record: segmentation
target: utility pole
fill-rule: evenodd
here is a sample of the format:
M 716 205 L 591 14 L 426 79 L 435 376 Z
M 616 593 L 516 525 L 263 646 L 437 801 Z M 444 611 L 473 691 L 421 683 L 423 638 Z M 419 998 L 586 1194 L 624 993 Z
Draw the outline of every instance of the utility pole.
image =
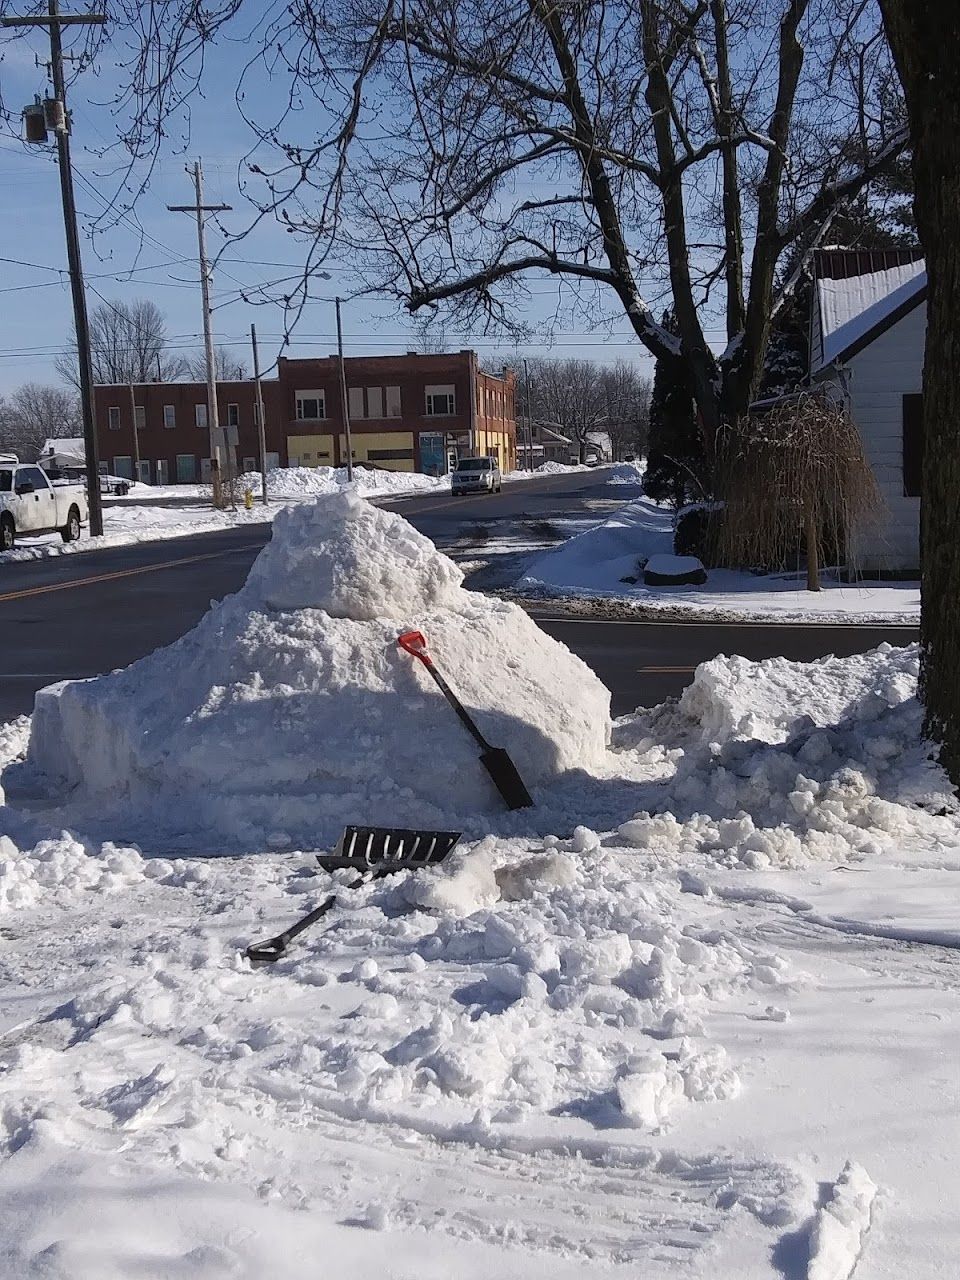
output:
M 48 27 L 50 42 L 50 63 L 54 97 L 43 104 L 44 123 L 34 134 L 29 119 L 27 141 L 46 143 L 46 128 L 53 128 L 56 138 L 68 261 L 78 353 L 79 376 L 85 447 L 85 462 L 90 532 L 92 536 L 102 536 L 103 525 L 90 341 L 69 147 L 70 118 L 67 112 L 61 34 L 62 26 L 103 25 L 107 19 L 105 14 L 60 15 L 58 0 L 49 0 L 48 14 L 29 17 L 6 17 L 1 20 L 4 27 Z
M 257 338 L 255 324 L 251 324 L 251 337 L 255 384 L 256 396 L 256 405 L 262 488 L 262 501 L 264 506 L 268 505 L 266 451 L 265 419 L 260 372 Z
M 187 166 L 185 170 L 193 175 L 195 190 L 195 203 L 191 206 L 166 206 L 169 211 L 195 214 L 198 238 L 198 250 L 202 298 L 207 390 L 207 413 L 214 505 L 220 508 L 223 504 L 220 470 L 220 434 L 216 387 L 216 372 L 211 317 L 211 283 L 212 275 L 206 253 L 204 214 L 228 211 L 233 207 L 224 204 L 204 205 L 202 165 L 199 160 L 192 166 Z M 224 454 L 230 448 L 224 445 Z
M 132 423 L 134 479 L 137 483 L 141 480 L 140 467 L 140 457 L 135 396 L 134 385 L 132 381 L 129 385 L 130 403 Z
M 344 362 L 341 317 L 341 299 L 338 295 L 335 300 L 339 363 L 340 388 L 341 392 L 341 406 L 346 438 L 347 463 L 348 481 L 353 481 L 352 440 Z
M 523 358 L 523 363 L 525 399 L 525 413 L 526 423 L 525 440 L 527 460 L 527 470 L 532 471 L 533 465 L 532 406 L 530 392 L 530 383 L 527 359 Z

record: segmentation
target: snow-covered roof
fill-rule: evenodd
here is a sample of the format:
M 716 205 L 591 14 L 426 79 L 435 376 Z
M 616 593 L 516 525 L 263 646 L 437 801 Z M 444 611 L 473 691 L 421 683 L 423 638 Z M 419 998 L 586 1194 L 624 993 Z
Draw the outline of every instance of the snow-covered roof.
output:
M 816 304 L 819 310 L 821 340 L 819 353 L 814 352 L 812 366 L 815 371 L 835 361 L 905 304 L 915 299 L 926 285 L 925 262 L 918 261 L 840 279 L 818 278 L 816 282 Z
M 85 444 L 83 436 L 76 438 L 55 438 L 46 440 L 41 451 L 41 457 L 45 458 L 49 456 L 61 459 L 76 458 L 83 462 L 85 458 Z

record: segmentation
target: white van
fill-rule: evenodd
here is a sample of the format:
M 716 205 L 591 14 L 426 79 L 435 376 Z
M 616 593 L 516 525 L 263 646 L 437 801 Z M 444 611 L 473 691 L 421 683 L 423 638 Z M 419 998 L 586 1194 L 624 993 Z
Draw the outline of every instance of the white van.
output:
M 484 492 L 489 493 L 500 492 L 502 485 L 502 476 L 497 459 L 491 456 L 460 458 L 451 477 L 451 489 L 453 493 Z

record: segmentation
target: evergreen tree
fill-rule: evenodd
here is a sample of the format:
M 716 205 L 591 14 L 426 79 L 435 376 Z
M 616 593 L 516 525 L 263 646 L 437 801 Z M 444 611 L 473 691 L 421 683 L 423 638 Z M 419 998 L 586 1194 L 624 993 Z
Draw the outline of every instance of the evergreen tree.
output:
M 658 502 L 670 502 L 680 508 L 686 501 L 706 497 L 706 462 L 704 444 L 698 423 L 689 373 L 682 356 L 667 360 L 657 359 L 649 410 L 649 436 L 644 492 Z M 678 326 L 672 312 L 666 311 L 662 320 L 663 327 L 676 334 Z

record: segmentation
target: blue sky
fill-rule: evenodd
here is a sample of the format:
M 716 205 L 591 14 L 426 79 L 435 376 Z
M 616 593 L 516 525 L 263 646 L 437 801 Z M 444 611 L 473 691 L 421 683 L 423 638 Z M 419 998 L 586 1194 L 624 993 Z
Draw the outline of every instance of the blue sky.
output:
M 173 346 L 191 355 L 202 349 L 200 295 L 197 280 L 195 223 L 188 216 L 166 212 L 167 203 L 191 204 L 194 192 L 184 164 L 199 156 L 203 162 L 207 201 L 234 205 L 235 213 L 222 215 L 226 229 L 238 232 L 251 218 L 237 185 L 237 166 L 252 140 L 234 104 L 233 88 L 243 47 L 223 44 L 208 61 L 204 100 L 193 109 L 188 152 L 176 153 L 172 145 L 162 154 L 149 190 L 137 201 L 135 216 L 90 235 L 94 221 L 105 213 L 116 188 L 116 162 L 97 153 L 116 138 L 110 108 L 97 100 L 109 97 L 110 51 L 70 89 L 77 203 L 84 231 L 82 247 L 90 307 L 99 301 L 150 297 L 164 310 Z M 27 381 L 58 381 L 53 359 L 67 344 L 72 319 L 58 178 L 51 148 L 27 147 L 8 134 L 0 137 L 0 223 L 4 230 L 0 261 L 0 395 Z M 283 314 L 278 306 L 253 306 L 238 295 L 300 269 L 305 251 L 294 236 L 272 222 L 224 252 L 214 285 L 216 341 L 249 360 L 249 326 L 256 322 L 263 368 L 270 368 L 281 349 Z M 592 332 L 582 316 L 558 327 L 551 348 L 539 342 L 521 350 L 483 334 L 445 333 L 449 349 L 473 346 L 487 359 L 500 355 L 581 355 L 604 361 L 628 358 L 649 374 L 653 365 L 621 320 Z M 363 299 L 344 305 L 346 354 L 374 354 L 415 348 L 414 322 L 392 301 Z M 47 36 L 35 30 L 13 44 L 0 32 L 0 81 L 7 104 L 24 104 L 46 89 L 46 72 L 34 66 L 34 55 L 44 53 Z M 307 305 L 287 353 L 293 355 L 327 354 L 335 349 L 333 294 L 350 292 L 348 264 L 328 282 L 317 281 L 316 292 L 326 298 Z M 557 306 L 557 283 L 532 279 L 528 319 L 545 325 Z M 223 249 L 223 234 L 212 224 L 208 227 L 211 252 Z M 615 315 L 617 302 L 610 295 L 604 306 Z

